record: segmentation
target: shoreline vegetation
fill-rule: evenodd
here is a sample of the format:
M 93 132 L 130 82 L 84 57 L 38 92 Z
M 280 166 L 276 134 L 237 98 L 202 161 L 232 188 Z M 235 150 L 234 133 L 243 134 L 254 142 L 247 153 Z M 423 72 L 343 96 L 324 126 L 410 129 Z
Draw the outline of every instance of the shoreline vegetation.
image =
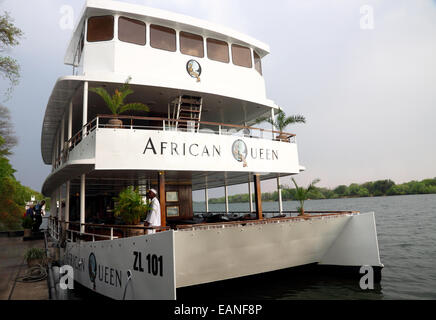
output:
M 336 199 L 345 198 L 354 198 L 377 197 L 388 196 L 407 195 L 430 194 L 436 194 L 436 178 L 431 179 L 425 179 L 421 181 L 412 181 L 401 184 L 397 184 L 391 180 L 380 180 L 361 184 L 353 183 L 348 186 L 341 185 L 333 189 L 318 187 L 313 188 L 308 194 L 308 200 Z M 298 201 L 296 195 L 296 189 L 289 186 L 282 186 L 282 201 Z M 229 196 L 229 203 L 249 203 L 249 193 L 246 194 L 240 194 Z M 262 201 L 267 202 L 278 201 L 278 190 L 270 193 L 262 193 Z M 225 203 L 225 197 L 209 199 L 209 204 L 220 204 Z

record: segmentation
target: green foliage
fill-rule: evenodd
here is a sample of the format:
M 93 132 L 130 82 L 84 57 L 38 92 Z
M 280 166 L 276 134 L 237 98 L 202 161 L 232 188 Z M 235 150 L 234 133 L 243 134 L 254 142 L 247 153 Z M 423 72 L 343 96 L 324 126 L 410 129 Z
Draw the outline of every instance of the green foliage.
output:
M 25 212 L 25 205 L 27 201 L 30 201 L 32 195 L 35 195 L 38 200 L 45 198 L 40 194 L 27 187 L 21 185 L 21 183 L 15 179 L 14 175 L 15 171 L 9 161 L 5 153 L 0 152 L 0 231 L 9 231 L 22 229 L 22 218 Z M 4 143 L 4 139 L 0 136 L 0 150 L 3 150 L 2 147 Z
M 272 119 L 268 117 L 259 119 L 255 122 L 258 123 L 267 122 L 273 125 L 278 131 L 283 132 L 286 128 L 288 126 L 292 124 L 299 123 L 305 123 L 306 121 L 305 117 L 301 115 L 294 115 L 287 117 L 283 110 L 279 110 L 279 111 L 275 120 Z
M 139 193 L 138 188 L 129 187 L 124 190 L 120 192 L 119 196 L 114 198 L 116 204 L 115 207 L 115 216 L 121 217 L 124 222 L 129 225 L 136 225 L 140 223 L 140 221 L 145 219 L 146 213 L 150 207 L 149 205 L 143 202 L 143 198 Z
M 23 218 L 22 227 L 25 229 L 31 229 L 33 225 L 33 219 L 29 216 L 27 216 Z
M 341 185 L 333 189 L 313 187 L 303 195 L 301 189 L 288 187 L 282 187 L 282 199 L 285 201 L 300 201 L 299 198 L 314 199 L 331 199 L 342 198 L 390 196 L 416 194 L 436 194 L 436 178 L 419 181 L 412 181 L 397 185 L 391 180 L 382 180 L 360 184 L 353 183 L 348 186 Z M 228 197 L 230 203 L 241 203 L 248 202 L 249 194 L 241 194 Z M 278 191 L 270 193 L 262 193 L 262 201 L 278 201 Z M 226 198 L 209 199 L 210 203 L 224 203 Z
M 144 104 L 140 103 L 133 103 L 125 104 L 124 101 L 126 97 L 135 92 L 129 88 L 129 82 L 131 81 L 131 77 L 129 77 L 124 84 L 120 89 L 116 89 L 112 97 L 105 88 L 90 88 L 89 91 L 93 92 L 99 95 L 104 101 L 114 116 L 117 116 L 128 111 L 144 111 L 148 112 L 150 111 L 149 107 Z
M 11 48 L 19 44 L 19 39 L 23 36 L 23 32 L 13 24 L 13 20 L 7 12 L 4 12 L 3 15 L 0 15 L 0 54 Z M 3 78 L 8 79 L 12 86 L 7 90 L 7 97 L 9 97 L 12 91 L 13 86 L 17 85 L 19 81 L 20 75 L 20 67 L 16 60 L 9 56 L 0 55 L 0 74 Z
M 44 249 L 38 248 L 30 248 L 25 252 L 24 259 L 27 261 L 35 259 L 43 259 L 46 257 L 46 253 Z
M 295 187 L 295 199 L 300 202 L 300 206 L 297 210 L 301 213 L 299 214 L 304 215 L 304 202 L 309 199 L 309 193 L 313 191 L 315 191 L 315 185 L 320 182 L 320 179 L 316 179 L 312 181 L 312 182 L 307 188 L 299 187 L 296 182 L 294 178 L 292 178 L 292 182 L 294 183 Z

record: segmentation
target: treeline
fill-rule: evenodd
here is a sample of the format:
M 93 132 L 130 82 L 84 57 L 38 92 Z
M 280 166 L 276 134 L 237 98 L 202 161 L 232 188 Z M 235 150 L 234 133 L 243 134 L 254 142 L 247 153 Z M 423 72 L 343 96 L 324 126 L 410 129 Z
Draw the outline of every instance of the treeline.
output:
M 333 189 L 317 187 L 308 194 L 309 199 L 328 199 L 347 198 L 370 197 L 390 196 L 401 195 L 430 194 L 436 194 L 436 178 L 419 181 L 412 181 L 398 185 L 391 180 L 382 180 L 360 184 L 353 183 L 348 186 L 344 185 L 341 185 Z M 295 195 L 295 188 L 286 187 L 282 187 L 282 197 L 283 201 L 292 201 L 296 200 Z M 249 202 L 249 194 L 237 194 L 239 195 L 229 196 L 229 203 L 242 203 Z M 278 201 L 278 191 L 268 193 L 262 193 L 262 201 Z M 225 203 L 225 197 L 210 199 L 209 203 Z
M 17 144 L 17 140 L 14 134 L 12 125 L 10 121 L 10 114 L 8 109 L 0 104 L 0 231 L 5 231 L 22 230 L 22 218 L 25 212 L 25 203 L 31 200 L 31 196 L 35 196 L 37 200 L 44 199 L 43 195 L 35 191 L 28 187 L 22 185 L 14 176 L 15 171 L 10 163 L 9 158 L 11 154 L 11 149 Z M 47 202 L 47 207 L 49 206 L 49 202 Z

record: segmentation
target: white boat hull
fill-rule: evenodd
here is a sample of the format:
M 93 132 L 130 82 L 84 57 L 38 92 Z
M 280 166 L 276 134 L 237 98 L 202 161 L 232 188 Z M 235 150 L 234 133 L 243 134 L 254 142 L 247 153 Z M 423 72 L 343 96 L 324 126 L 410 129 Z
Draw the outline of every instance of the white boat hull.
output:
M 115 299 L 176 299 L 176 288 L 180 288 L 269 272 L 314 263 L 337 266 L 366 266 L 381 267 L 375 223 L 374 213 L 326 216 L 307 219 L 279 220 L 219 226 L 203 226 L 185 230 L 172 231 L 138 237 L 97 242 L 67 243 L 67 262 L 75 267 L 75 280 L 92 290 Z M 91 281 L 89 256 L 92 252 L 97 262 L 95 281 Z M 149 254 L 162 257 L 163 269 L 158 261 L 154 270 L 150 270 Z M 111 268 L 120 279 L 114 286 L 110 279 Z M 132 272 L 132 280 L 127 284 L 127 269 Z M 82 265 L 78 266 L 77 259 L 82 260 Z

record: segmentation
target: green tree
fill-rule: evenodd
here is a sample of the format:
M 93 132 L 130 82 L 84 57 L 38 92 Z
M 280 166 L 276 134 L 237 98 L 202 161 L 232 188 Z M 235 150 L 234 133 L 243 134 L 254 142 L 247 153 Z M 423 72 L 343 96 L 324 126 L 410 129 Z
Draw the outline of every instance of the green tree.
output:
M 320 182 L 320 179 L 316 179 L 312 181 L 312 182 L 307 188 L 299 187 L 296 182 L 294 178 L 292 178 L 293 184 L 294 182 L 296 192 L 295 195 L 296 200 L 299 201 L 300 205 L 297 209 L 300 213 L 299 212 L 300 217 L 305 215 L 304 208 L 304 202 L 309 198 L 308 196 L 311 191 L 315 190 L 315 185 Z
M 15 134 L 11 120 L 10 112 L 8 108 L 0 104 L 0 136 L 4 139 L 1 147 L 0 148 L 0 154 L 7 155 L 11 155 L 11 149 L 16 146 L 18 141 Z
M 278 131 L 279 131 L 281 135 L 286 128 L 286 127 L 292 124 L 301 123 L 306 123 L 306 120 L 304 116 L 300 115 L 295 115 L 289 116 L 287 117 L 284 111 L 280 109 L 277 115 L 275 120 L 272 119 L 268 117 L 265 117 L 257 120 L 256 123 L 267 122 L 274 126 Z
M 11 93 L 14 86 L 18 84 L 20 76 L 20 67 L 17 61 L 10 56 L 3 54 L 4 52 L 13 47 L 18 45 L 20 39 L 23 35 L 22 31 L 14 25 L 13 20 L 10 16 L 8 12 L 4 12 L 3 15 L 0 15 L 0 73 L 3 78 L 9 80 L 11 85 L 7 92 L 7 99 Z

